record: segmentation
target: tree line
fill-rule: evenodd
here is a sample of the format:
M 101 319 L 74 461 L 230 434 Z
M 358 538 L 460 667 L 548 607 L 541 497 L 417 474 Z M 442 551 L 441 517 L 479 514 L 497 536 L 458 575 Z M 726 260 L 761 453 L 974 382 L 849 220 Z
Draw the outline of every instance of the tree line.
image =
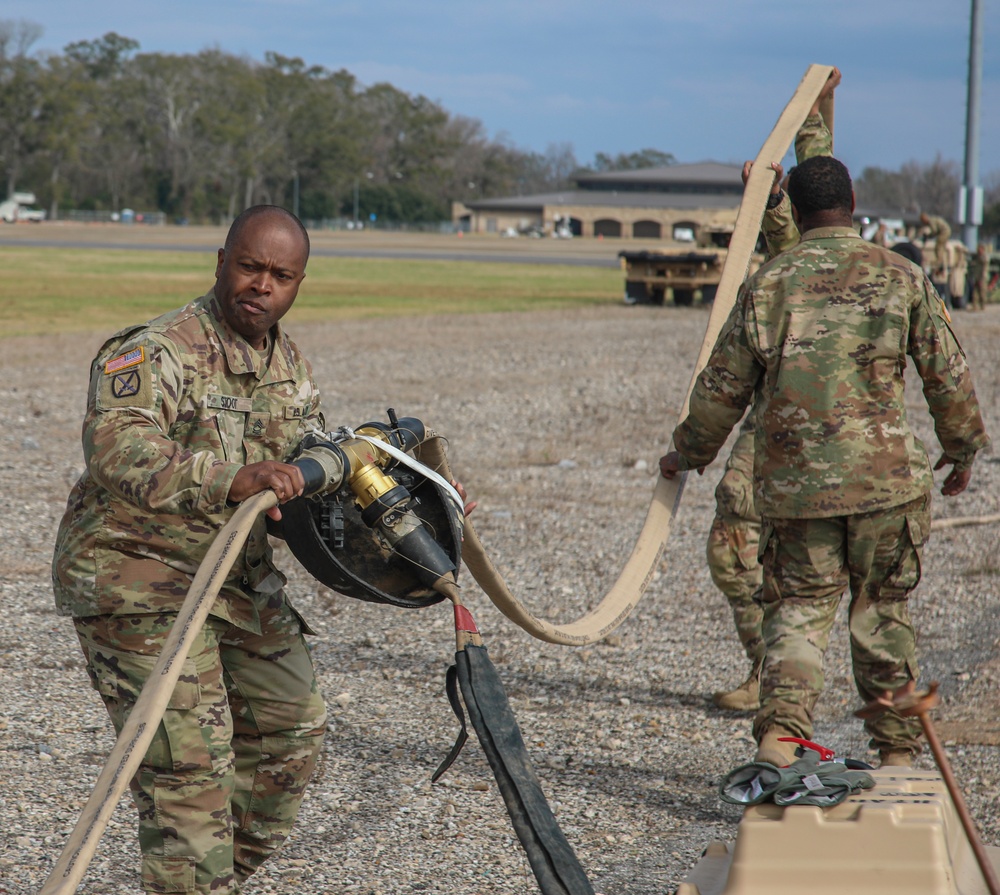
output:
M 487 136 L 481 121 L 450 113 L 426 97 L 410 95 L 385 82 L 363 87 L 349 71 L 307 65 L 303 60 L 269 52 L 263 63 L 211 48 L 195 54 L 142 53 L 138 41 L 110 32 L 99 38 L 68 44 L 60 55 L 30 52 L 43 30 L 30 22 L 0 22 L 0 165 L 7 196 L 18 189 L 34 192 L 53 218 L 68 210 L 162 210 L 172 219 L 199 221 L 227 220 L 252 203 L 269 203 L 298 208 L 302 217 L 310 220 L 376 214 L 381 221 L 430 222 L 450 220 L 451 201 L 566 189 L 581 168 L 569 144 L 553 144 L 543 153 L 526 151 Z M 647 150 L 615 156 L 597 154 L 592 169 L 642 167 L 674 161 L 670 154 Z
M 379 220 L 417 223 L 449 221 L 451 202 L 567 189 L 578 172 L 654 167 L 674 163 L 672 154 L 652 149 L 614 155 L 599 152 L 588 166 L 579 164 L 569 143 L 553 143 L 543 152 L 524 150 L 488 136 L 480 120 L 450 113 L 427 97 L 410 95 L 387 83 L 362 86 L 350 72 L 306 64 L 302 59 L 269 52 L 262 62 L 210 48 L 195 54 L 142 53 L 138 41 L 110 32 L 97 39 L 70 43 L 59 54 L 32 52 L 43 30 L 31 22 L 0 21 L 0 169 L 7 195 L 19 189 L 34 192 L 52 218 L 71 210 L 160 210 L 173 220 L 225 222 L 253 203 L 272 203 L 295 209 L 307 220 L 377 216 Z M 866 168 L 858 182 L 859 201 L 903 209 L 914 207 L 950 217 L 959 180 L 956 165 L 939 159 L 929 166 L 912 163 L 896 173 Z M 989 194 L 1000 226 L 1000 184 Z

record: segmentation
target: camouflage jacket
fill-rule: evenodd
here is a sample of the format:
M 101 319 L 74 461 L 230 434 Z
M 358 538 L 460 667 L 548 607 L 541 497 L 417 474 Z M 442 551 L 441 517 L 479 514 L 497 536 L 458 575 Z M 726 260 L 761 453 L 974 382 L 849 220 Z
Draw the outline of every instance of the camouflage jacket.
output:
M 754 420 L 752 411 L 745 419 L 726 465 L 725 471 L 715 491 L 717 512 L 755 521 L 760 519 L 754 507 L 753 486 L 754 440 Z M 791 208 L 787 194 L 783 194 L 781 202 L 774 208 L 765 211 L 762 227 L 770 259 L 799 242 L 800 235 L 791 214 Z M 818 114 L 808 116 L 797 133 L 795 143 L 796 159 L 798 163 L 815 156 L 832 155 L 832 135 L 822 117 Z
M 914 361 L 941 445 L 959 469 L 971 467 L 977 451 L 989 443 L 964 353 L 950 328 L 943 303 L 921 270 L 903 257 L 865 241 L 848 226 L 809 230 L 797 246 L 766 264 L 742 286 L 734 308 L 692 393 L 689 416 L 676 428 L 673 438 L 685 469 L 709 465 L 750 402 L 757 402 L 754 474 L 756 508 L 764 517 L 823 517 L 868 512 L 905 503 L 928 492 L 934 483 L 926 452 L 908 426 L 903 393 L 907 354 Z
M 768 258 L 772 258 L 797 244 L 801 236 L 791 214 L 791 206 L 787 193 L 783 193 L 781 201 L 775 208 L 765 210 L 762 227 L 768 252 Z M 832 155 L 833 142 L 832 135 L 822 117 L 818 115 L 808 115 L 796 135 L 795 144 L 796 163 L 800 164 L 808 158 Z
M 286 460 L 309 427 L 323 428 L 319 394 L 307 362 L 279 326 L 272 330 L 270 362 L 227 326 L 212 291 L 188 305 L 138 327 L 123 330 L 106 342 L 92 364 L 83 438 L 86 471 L 72 490 L 59 530 L 53 562 L 53 579 L 57 608 L 62 615 L 139 614 L 178 610 L 199 565 L 218 530 L 225 525 L 236 508 L 226 502 L 233 478 L 242 465 L 265 460 Z M 259 628 L 257 605 L 281 589 L 285 579 L 273 566 L 262 515 L 255 526 L 214 607 L 213 614 L 254 632 Z

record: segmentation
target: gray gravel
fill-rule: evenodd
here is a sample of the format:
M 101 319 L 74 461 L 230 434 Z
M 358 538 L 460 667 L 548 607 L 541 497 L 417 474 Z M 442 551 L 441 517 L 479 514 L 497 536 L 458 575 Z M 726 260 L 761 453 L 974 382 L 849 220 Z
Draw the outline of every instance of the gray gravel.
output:
M 657 464 L 676 418 L 708 317 L 704 311 L 611 306 L 588 311 L 383 320 L 289 328 L 313 360 L 331 425 L 383 418 L 386 407 L 420 418 L 449 438 L 452 466 L 480 504 L 473 522 L 512 589 L 543 618 L 571 622 L 614 582 L 642 525 Z M 691 477 L 662 568 L 632 618 L 600 645 L 577 649 L 538 643 L 501 616 L 465 573 L 466 598 L 502 677 L 552 807 L 598 890 L 609 895 L 660 895 L 674 890 L 712 839 L 734 839 L 740 812 L 715 795 L 720 775 L 753 756 L 749 717 L 716 711 L 707 694 L 740 680 L 746 670 L 723 598 L 712 587 L 703 556 L 719 468 Z M 455 648 L 448 604 L 417 611 L 365 604 L 318 587 L 288 556 L 293 600 L 318 630 L 313 653 L 332 717 L 324 753 L 295 832 L 282 853 L 253 878 L 247 893 L 528 893 L 537 891 L 487 763 L 474 737 L 443 781 L 432 787 L 428 780 L 458 731 L 442 687 Z M 70 485 L 82 466 L 79 437 L 88 363 L 104 334 L 2 343 L 0 475 L 7 512 L 2 516 L 0 648 L 0 894 L 35 892 L 56 858 L 114 741 L 103 709 L 87 682 L 70 622 L 54 615 L 48 569 L 52 540 Z M 986 843 L 1000 844 L 1000 746 L 975 744 L 977 725 L 997 726 L 999 532 L 996 525 L 937 531 L 925 554 L 925 579 L 913 600 L 925 681 L 939 679 L 946 701 L 938 715 L 973 721 L 947 748 Z M 816 738 L 845 755 L 868 757 L 850 676 L 844 619 L 839 620 L 828 656 L 828 684 L 818 709 Z M 1000 306 L 955 316 L 995 438 L 1000 418 Z M 80 891 L 105 895 L 138 892 L 133 814 L 127 796 L 116 812 Z M 936 504 L 937 515 L 979 515 L 1000 511 L 1000 460 L 984 455 L 967 494 Z M 914 425 L 933 442 L 919 389 L 909 389 Z

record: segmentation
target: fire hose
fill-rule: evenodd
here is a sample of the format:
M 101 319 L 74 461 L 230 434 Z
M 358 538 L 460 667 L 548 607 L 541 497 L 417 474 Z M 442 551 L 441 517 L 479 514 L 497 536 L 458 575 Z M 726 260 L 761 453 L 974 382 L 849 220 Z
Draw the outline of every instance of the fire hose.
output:
M 651 503 L 634 548 L 616 582 L 593 609 L 574 622 L 558 626 L 535 616 L 509 589 L 491 561 L 471 524 L 466 525 L 462 557 L 476 581 L 503 614 L 537 639 L 552 643 L 577 646 L 599 642 L 629 617 L 648 586 L 661 559 L 682 497 L 685 473 L 671 480 L 658 476 Z M 735 302 L 739 287 L 746 276 L 774 176 L 770 163 L 782 159 L 832 70 L 832 66 L 811 64 L 758 154 L 749 175 L 710 318 L 679 416 L 685 418 L 695 382 L 708 360 L 723 325 Z M 439 443 L 421 449 L 429 465 L 447 471 L 447 462 Z M 833 98 L 824 101 L 820 110 L 832 134 Z
M 392 439 L 376 426 L 357 438 L 308 444 L 303 471 L 312 490 L 319 490 L 324 479 L 349 476 L 365 524 L 377 531 L 378 540 L 417 566 L 422 584 L 455 603 L 457 652 L 455 676 L 543 895 L 592 895 L 594 891 L 552 816 L 530 765 L 521 735 L 472 619 L 460 602 L 454 576 L 458 563 L 436 546 L 413 511 L 415 504 L 405 486 L 384 475 L 377 461 L 393 455 L 372 443 Z M 117 804 L 139 766 L 161 720 L 188 653 L 258 515 L 277 504 L 275 493 L 266 491 L 245 501 L 215 538 L 194 579 L 159 658 L 124 725 L 78 821 L 39 895 L 64 895 L 75 892 Z M 659 478 L 638 540 L 619 578 L 595 608 L 575 622 L 557 626 L 535 617 L 509 590 L 468 520 L 464 527 L 463 559 L 477 582 L 503 614 L 538 639 L 553 643 L 579 646 L 600 641 L 631 615 L 660 562 L 682 496 L 685 475 L 670 480 Z M 680 413 L 684 417 L 697 376 L 704 367 L 748 269 L 774 175 L 769 163 L 782 158 L 833 68 L 811 64 L 757 156 L 745 188 L 727 258 L 700 351 Z M 398 451 L 412 450 L 428 468 L 452 479 L 441 440 L 433 437 L 392 445 Z M 832 132 L 832 99 L 821 110 Z M 457 746 L 438 772 L 442 773 L 464 739 Z

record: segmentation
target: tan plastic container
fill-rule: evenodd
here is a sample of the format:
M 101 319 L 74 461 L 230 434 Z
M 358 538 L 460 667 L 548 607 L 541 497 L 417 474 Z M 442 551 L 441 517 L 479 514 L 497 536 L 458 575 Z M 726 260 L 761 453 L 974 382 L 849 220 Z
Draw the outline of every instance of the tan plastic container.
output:
M 839 805 L 824 809 L 808 806 L 782 808 L 770 803 L 746 808 L 733 845 L 715 841 L 677 891 L 677 895 L 855 895 L 988 895 L 988 889 L 940 773 L 903 767 L 872 771 L 876 787 L 851 796 Z M 1000 848 L 986 847 L 993 866 L 1000 868 Z

